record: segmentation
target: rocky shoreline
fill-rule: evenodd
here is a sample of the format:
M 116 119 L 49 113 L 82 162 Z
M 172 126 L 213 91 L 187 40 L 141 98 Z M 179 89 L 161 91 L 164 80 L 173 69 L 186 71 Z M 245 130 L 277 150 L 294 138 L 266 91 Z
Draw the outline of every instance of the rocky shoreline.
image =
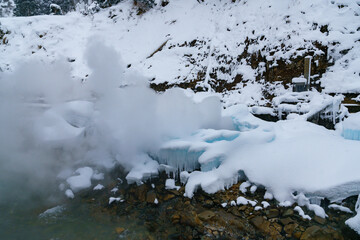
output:
M 114 221 L 122 219 L 114 230 L 117 239 L 299 239 L 303 240 L 320 239 L 360 239 L 358 235 L 344 223 L 349 218 L 353 216 L 353 214 L 328 208 L 330 202 L 325 200 L 320 202 L 328 217 L 324 219 L 317 216 L 306 208 L 302 208 L 312 220 L 304 219 L 294 209 L 295 205 L 281 208 L 276 200 L 266 200 L 266 204 L 261 204 L 264 200 L 265 189 L 259 187 L 255 192 L 247 191 L 244 195 L 239 189 L 241 182 L 237 183 L 227 190 L 211 194 L 198 190 L 192 199 L 184 197 L 184 186 L 177 189 L 165 189 L 165 181 L 168 177 L 165 173 L 161 173 L 157 178 L 151 179 L 139 186 L 135 184 L 129 185 L 122 181 L 123 177 L 116 177 L 117 181 L 112 181 L 101 190 L 83 192 L 78 195 L 82 201 L 86 201 L 91 206 L 94 217 L 98 212 L 110 214 Z M 344 199 L 343 205 L 353 210 L 356 202 L 357 196 Z M 257 206 L 250 204 L 234 204 L 237 198 L 242 197 L 257 203 Z M 129 223 L 125 226 L 120 223 L 125 221 Z M 113 197 L 110 204 L 109 197 Z M 143 230 L 138 231 L 139 227 Z

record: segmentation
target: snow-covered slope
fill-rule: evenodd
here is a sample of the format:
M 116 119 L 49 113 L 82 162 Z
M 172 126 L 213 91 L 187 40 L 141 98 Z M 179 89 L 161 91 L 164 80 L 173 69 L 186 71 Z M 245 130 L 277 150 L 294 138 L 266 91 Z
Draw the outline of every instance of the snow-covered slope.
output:
M 13 71 L 19 62 L 31 58 L 38 58 L 44 61 L 51 61 L 61 56 L 72 61 L 72 75 L 79 79 L 85 79 L 91 72 L 86 66 L 83 55 L 86 44 L 90 39 L 97 38 L 116 49 L 121 55 L 126 65 L 131 63 L 131 68 L 141 72 L 156 84 L 164 83 L 181 85 L 192 89 L 227 92 L 227 90 L 240 89 L 241 94 L 235 98 L 237 102 L 261 105 L 266 103 L 263 92 L 269 92 L 276 95 L 283 87 L 273 89 L 277 79 L 289 84 L 291 78 L 302 73 L 301 60 L 306 54 L 314 55 L 315 62 L 313 68 L 315 74 L 321 74 L 321 84 L 327 92 L 360 92 L 359 56 L 360 48 L 360 25 L 359 21 L 360 7 L 356 0 L 331 1 L 325 0 L 315 1 L 280 1 L 276 0 L 266 1 L 206 1 L 202 3 L 192 0 L 173 0 L 164 7 L 158 6 L 141 15 L 136 15 L 136 10 L 131 1 L 125 1 L 117 5 L 90 16 L 84 16 L 74 13 L 63 16 L 42 16 L 27 18 L 2 18 L 0 28 L 12 32 L 5 35 L 7 44 L 0 45 L 0 68 L 4 71 Z M 277 68 L 279 64 L 283 67 L 296 62 L 298 67 L 291 66 L 283 78 Z M 162 46 L 161 51 L 155 51 Z M 326 73 L 322 74 L 327 67 Z

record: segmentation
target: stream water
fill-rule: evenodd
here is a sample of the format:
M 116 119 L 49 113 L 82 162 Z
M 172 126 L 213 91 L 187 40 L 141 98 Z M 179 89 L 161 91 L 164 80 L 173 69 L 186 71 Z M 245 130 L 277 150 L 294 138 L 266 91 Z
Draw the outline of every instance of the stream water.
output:
M 139 234 L 146 234 L 146 228 L 140 224 L 135 222 L 129 221 L 126 216 L 117 216 L 100 208 L 96 208 L 95 204 L 79 199 L 75 199 L 59 205 L 48 205 L 41 202 L 26 202 L 16 201 L 0 206 L 0 239 L 7 240 L 25 240 L 39 240 L 46 239 L 59 240 L 64 239 L 68 240 L 83 239 L 95 239 L 99 240 L 118 239 L 139 239 Z

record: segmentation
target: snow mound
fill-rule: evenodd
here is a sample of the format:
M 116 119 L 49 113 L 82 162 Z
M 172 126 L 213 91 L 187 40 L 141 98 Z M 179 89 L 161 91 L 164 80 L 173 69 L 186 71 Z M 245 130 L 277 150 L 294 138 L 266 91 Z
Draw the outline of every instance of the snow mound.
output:
M 77 192 L 83 189 L 89 188 L 91 185 L 91 178 L 94 172 L 92 168 L 88 167 L 84 167 L 76 170 L 75 173 L 79 175 L 77 175 L 67 178 L 66 181 L 69 185 L 71 189 L 75 192 Z

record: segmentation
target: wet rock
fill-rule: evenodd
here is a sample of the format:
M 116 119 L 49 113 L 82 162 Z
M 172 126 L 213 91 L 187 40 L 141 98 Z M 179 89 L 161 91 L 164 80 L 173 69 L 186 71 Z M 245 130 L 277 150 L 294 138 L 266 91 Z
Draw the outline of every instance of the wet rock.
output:
M 324 218 L 322 218 L 318 216 L 315 216 L 314 215 L 313 220 L 320 224 L 324 225 L 326 221 L 326 219 Z
M 282 231 L 282 226 L 280 224 L 276 223 L 272 223 L 271 226 L 271 228 L 275 228 L 273 229 L 278 233 Z
M 289 217 L 286 218 L 280 219 L 280 221 L 284 226 L 289 224 L 295 221 Z
M 270 224 L 271 223 L 266 220 L 261 216 L 257 216 L 253 218 L 250 221 L 251 224 L 258 229 L 264 232 L 267 232 L 269 228 Z
M 199 218 L 195 212 L 191 211 L 192 212 L 187 212 L 180 215 L 180 223 L 184 225 L 188 225 L 188 226 L 197 228 L 198 231 L 201 232 L 203 231 L 203 226 L 202 222 Z
M 234 207 L 230 209 L 230 212 L 234 215 L 239 217 L 243 216 L 242 215 L 239 210 L 235 207 Z
M 230 219 L 229 224 L 234 226 L 241 231 L 245 231 L 246 227 L 246 225 L 242 222 L 244 221 L 235 220 L 231 220 Z
M 277 209 L 268 209 L 270 210 L 266 210 L 265 213 L 268 218 L 274 218 L 279 216 L 279 210 Z
M 289 238 L 290 235 L 291 237 L 292 235 L 297 227 L 298 227 L 298 224 L 296 223 L 292 223 L 290 224 L 286 224 L 288 225 L 284 226 L 284 230 Z
M 293 233 L 293 237 L 297 239 L 300 239 L 302 234 L 302 232 L 300 231 L 296 231 Z
M 175 197 L 175 195 L 173 194 L 167 194 L 161 198 L 165 201 L 167 201 Z
M 269 239 L 283 239 L 283 238 L 280 233 L 282 230 L 282 226 L 276 223 L 272 223 L 266 220 L 264 217 L 260 216 L 256 216 L 250 220 L 250 223 L 255 226 L 255 228 L 259 230 L 269 237 Z
M 294 213 L 293 209 L 289 209 L 285 210 L 285 212 L 281 215 L 284 217 L 292 216 Z
M 118 226 L 115 230 L 116 233 L 119 234 L 123 233 L 125 230 L 125 228 L 119 227 Z
M 248 206 L 244 205 L 242 207 L 241 205 L 238 209 L 240 210 L 238 211 L 244 211 L 248 208 L 246 207 Z
M 209 208 L 214 206 L 214 202 L 211 200 L 206 200 L 203 205 L 205 205 L 203 206 Z
M 319 227 L 320 226 L 312 226 L 308 228 L 307 228 L 305 232 L 302 234 L 300 239 L 303 240 L 326 240 L 330 239 L 335 240 L 343 240 L 343 237 L 338 234 L 340 233 L 338 233 L 332 229 Z
M 172 215 L 171 220 L 173 224 L 179 223 L 180 219 L 180 215 L 175 213 L 176 214 Z
M 136 201 L 145 202 L 146 200 L 147 186 L 144 184 L 141 185 L 133 188 L 131 188 L 130 192 L 133 196 L 133 200 Z M 132 199 L 131 196 L 130 199 Z
M 150 203 L 154 203 L 155 199 L 156 199 L 156 195 L 155 191 L 152 190 L 148 192 L 146 196 L 146 202 Z
M 199 214 L 198 215 L 199 219 L 203 221 L 208 221 L 212 219 L 215 215 L 215 213 L 211 211 L 207 210 L 207 211 L 202 212 Z

